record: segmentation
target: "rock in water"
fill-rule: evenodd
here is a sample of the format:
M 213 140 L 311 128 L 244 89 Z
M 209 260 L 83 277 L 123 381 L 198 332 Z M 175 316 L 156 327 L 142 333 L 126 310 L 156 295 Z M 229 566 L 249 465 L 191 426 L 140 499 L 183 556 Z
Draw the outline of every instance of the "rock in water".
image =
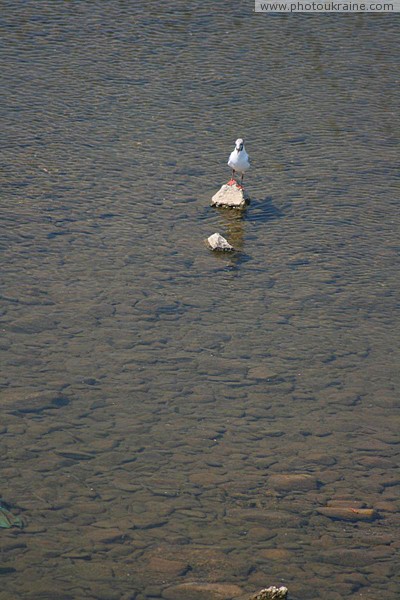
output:
M 316 477 L 308 473 L 279 473 L 270 475 L 268 482 L 271 487 L 277 490 L 289 492 L 296 491 L 305 491 L 317 489 L 318 485 L 318 481 Z
M 249 199 L 245 191 L 236 185 L 232 185 L 224 184 L 216 194 L 212 197 L 211 204 L 212 206 L 237 208 L 241 209 L 245 207 L 248 203 Z
M 277 589 L 275 586 L 271 586 L 271 587 L 260 590 L 261 591 L 254 595 L 248 600 L 287 600 L 288 589 L 283 586 Z
M 329 506 L 317 508 L 317 512 L 321 514 L 334 520 L 355 521 L 372 521 L 379 516 L 377 512 L 373 509 L 363 508 L 354 508 L 347 506 Z
M 163 591 L 162 597 L 168 600 L 230 600 L 234 598 L 243 598 L 243 593 L 240 587 L 234 584 L 220 583 L 210 583 L 188 582 L 186 583 L 181 583 Z
M 225 238 L 218 233 L 215 233 L 209 237 L 206 241 L 210 248 L 214 251 L 232 251 L 234 250 L 233 246 L 231 246 Z

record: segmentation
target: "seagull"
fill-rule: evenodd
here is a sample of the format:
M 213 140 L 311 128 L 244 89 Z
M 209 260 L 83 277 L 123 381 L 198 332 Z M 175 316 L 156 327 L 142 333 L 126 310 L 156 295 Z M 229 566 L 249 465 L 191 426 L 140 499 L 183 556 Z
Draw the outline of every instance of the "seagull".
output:
M 228 162 L 228 166 L 232 167 L 232 177 L 228 184 L 229 185 L 236 185 L 243 190 L 243 183 L 244 173 L 250 168 L 250 164 L 249 157 L 245 149 L 244 144 L 244 139 L 238 138 L 235 143 L 235 148 L 230 155 Z M 241 185 L 239 185 L 235 179 L 235 172 L 241 173 Z

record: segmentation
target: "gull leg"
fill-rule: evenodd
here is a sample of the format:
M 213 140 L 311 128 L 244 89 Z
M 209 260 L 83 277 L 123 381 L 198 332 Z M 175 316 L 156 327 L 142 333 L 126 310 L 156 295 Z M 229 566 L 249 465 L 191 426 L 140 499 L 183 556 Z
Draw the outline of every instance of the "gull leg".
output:
M 235 184 L 236 184 L 235 175 L 235 171 L 236 170 L 232 169 L 232 176 L 230 180 L 230 181 L 226 184 L 231 186 Z
M 242 173 L 241 178 L 241 182 L 242 183 L 238 184 L 237 185 L 238 188 L 243 190 L 244 188 L 243 181 L 244 177 L 244 173 Z

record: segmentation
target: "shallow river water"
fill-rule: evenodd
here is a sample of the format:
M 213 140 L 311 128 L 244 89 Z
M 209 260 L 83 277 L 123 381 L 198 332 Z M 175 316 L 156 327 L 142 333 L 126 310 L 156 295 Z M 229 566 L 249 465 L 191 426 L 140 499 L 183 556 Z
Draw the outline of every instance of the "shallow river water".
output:
M 2 278 L 0 468 L 1 506 L 23 520 L 24 527 L 0 528 L 0 600 L 157 600 L 220 600 L 243 597 L 271 584 L 288 586 L 291 600 L 398 599 L 399 589 L 399 284 L 398 57 L 399 17 L 391 15 L 254 15 L 252 1 L 65 2 L 2 2 Z M 251 203 L 243 213 L 211 209 L 210 198 L 229 177 L 228 156 L 238 136 L 244 137 L 253 165 L 246 178 Z M 206 248 L 204 239 L 219 230 L 240 252 L 217 257 Z

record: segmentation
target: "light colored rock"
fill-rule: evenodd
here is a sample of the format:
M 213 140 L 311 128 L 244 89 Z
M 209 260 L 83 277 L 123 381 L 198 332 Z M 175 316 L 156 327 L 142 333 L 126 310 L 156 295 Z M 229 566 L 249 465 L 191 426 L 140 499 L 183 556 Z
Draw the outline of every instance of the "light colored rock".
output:
M 317 512 L 325 516 L 335 520 L 356 521 L 371 521 L 377 518 L 378 514 L 374 509 L 346 507 L 342 506 L 329 506 L 325 507 L 317 508 Z
M 210 236 L 207 240 L 207 242 L 210 248 L 215 251 L 232 251 L 234 250 L 233 246 L 230 245 L 225 238 L 218 233 L 214 233 L 214 234 Z
M 232 185 L 224 184 L 216 194 L 212 197 L 211 204 L 213 206 L 217 206 L 243 209 L 247 205 L 249 200 L 248 196 L 245 191 L 236 185 L 230 186 Z
M 286 600 L 288 592 L 288 590 L 286 587 L 282 586 L 278 588 L 274 586 L 269 586 L 271 587 L 263 589 L 257 593 L 251 596 L 249 600 Z
M 244 524 L 253 524 L 254 522 L 259 523 L 263 526 L 267 526 L 273 530 L 285 526 L 290 528 L 299 526 L 300 518 L 298 514 L 291 513 L 282 509 L 278 510 L 269 510 L 254 508 L 234 508 L 229 510 L 224 520 L 228 524 L 235 524 L 239 523 Z
M 315 489 L 318 487 L 318 479 L 313 475 L 305 473 L 287 473 L 285 474 L 281 474 L 271 475 L 268 481 L 270 486 L 275 489 L 282 491 L 296 491 L 300 490 L 305 491 Z

